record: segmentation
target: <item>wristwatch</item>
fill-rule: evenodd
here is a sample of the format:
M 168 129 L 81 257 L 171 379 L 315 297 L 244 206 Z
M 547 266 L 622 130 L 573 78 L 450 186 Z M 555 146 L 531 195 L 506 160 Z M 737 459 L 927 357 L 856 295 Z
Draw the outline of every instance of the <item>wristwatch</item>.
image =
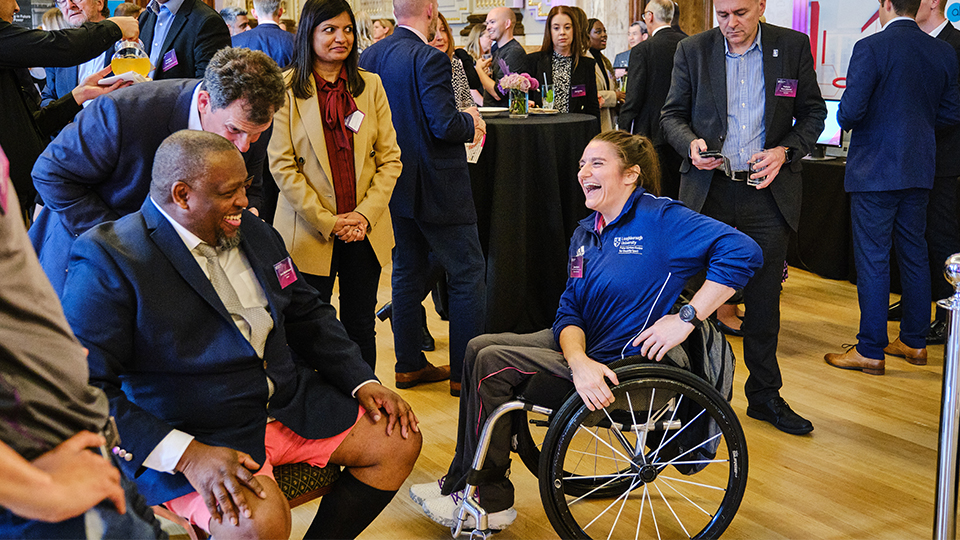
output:
M 689 304 L 688 304 L 681 307 L 678 314 L 681 321 L 692 324 L 695 328 L 699 328 L 702 324 L 704 322 L 697 317 L 697 311 L 695 307 Z
M 786 146 L 782 146 L 785 151 L 785 163 L 790 163 L 795 159 L 796 149 Z

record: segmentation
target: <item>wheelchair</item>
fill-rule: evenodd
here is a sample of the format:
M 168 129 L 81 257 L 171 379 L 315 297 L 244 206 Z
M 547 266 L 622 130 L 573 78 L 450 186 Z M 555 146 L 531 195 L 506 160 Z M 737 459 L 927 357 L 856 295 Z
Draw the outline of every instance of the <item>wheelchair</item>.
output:
M 494 423 L 513 420 L 513 449 L 538 480 L 541 500 L 548 519 L 560 538 L 592 539 L 635 538 L 718 538 L 732 522 L 744 495 L 748 469 L 747 446 L 742 428 L 729 403 L 732 392 L 734 355 L 727 341 L 709 320 L 658 364 L 641 357 L 629 357 L 610 365 L 620 382 L 611 388 L 615 401 L 603 410 L 589 411 L 571 383 L 541 372 L 517 389 L 517 399 L 499 406 L 485 422 L 471 467 L 477 475 L 485 458 Z M 470 534 L 471 540 L 490 537 L 486 513 L 474 500 L 477 487 L 468 483 L 451 532 L 457 538 L 470 514 L 478 525 Z

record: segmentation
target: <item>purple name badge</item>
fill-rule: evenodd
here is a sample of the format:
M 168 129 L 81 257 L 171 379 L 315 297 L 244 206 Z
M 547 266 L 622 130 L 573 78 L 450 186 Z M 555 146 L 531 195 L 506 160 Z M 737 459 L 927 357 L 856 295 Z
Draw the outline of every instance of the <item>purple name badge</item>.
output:
M 570 278 L 582 278 L 584 269 L 584 258 L 581 254 L 580 256 L 571 257 L 570 266 Z
M 292 260 L 288 255 L 288 257 L 274 265 L 275 271 L 282 289 L 297 281 L 297 276 L 293 266 Z
M 775 97 L 796 97 L 798 81 L 797 79 L 781 79 L 783 78 L 777 80 L 775 92 Z
M 582 97 L 586 96 L 586 88 L 585 84 L 578 85 L 572 86 L 571 91 L 571 96 L 574 98 Z
M 163 56 L 162 63 L 162 71 L 164 72 L 168 71 L 174 67 L 178 65 L 178 61 L 175 50 L 171 50 Z

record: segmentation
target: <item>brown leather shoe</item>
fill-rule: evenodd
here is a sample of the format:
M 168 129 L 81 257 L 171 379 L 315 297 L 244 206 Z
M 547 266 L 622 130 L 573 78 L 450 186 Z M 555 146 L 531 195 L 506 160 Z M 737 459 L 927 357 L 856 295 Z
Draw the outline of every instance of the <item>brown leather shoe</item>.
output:
M 902 343 L 898 337 L 894 342 L 889 344 L 884 350 L 885 353 L 890 355 L 904 358 L 909 364 L 921 366 L 927 364 L 927 352 L 926 348 L 912 348 Z
M 459 397 L 461 392 L 461 382 L 455 382 L 451 380 L 450 383 L 450 392 L 451 396 L 455 397 Z
M 846 353 L 829 353 L 824 356 L 825 361 L 832 366 L 843 369 L 856 370 L 860 370 L 867 374 L 876 375 L 883 375 L 885 371 L 885 360 L 867 358 L 859 354 L 856 347 L 851 347 Z
M 450 368 L 446 365 L 437 367 L 427 362 L 426 366 L 419 370 L 411 372 L 395 373 L 395 383 L 397 388 L 402 389 L 407 389 L 422 383 L 436 382 L 446 380 L 450 378 Z

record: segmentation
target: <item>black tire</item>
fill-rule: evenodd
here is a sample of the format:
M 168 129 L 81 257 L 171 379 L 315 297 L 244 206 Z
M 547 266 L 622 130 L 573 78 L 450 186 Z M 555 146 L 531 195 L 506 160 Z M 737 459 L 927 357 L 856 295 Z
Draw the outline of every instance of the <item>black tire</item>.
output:
M 746 487 L 748 459 L 744 433 L 733 410 L 712 386 L 685 370 L 663 365 L 630 366 L 617 371 L 620 384 L 612 388 L 616 401 L 602 411 L 589 411 L 578 396 L 572 396 L 555 414 L 542 446 L 548 459 L 541 459 L 538 477 L 543 505 L 550 522 L 561 538 L 716 538 L 724 532 L 736 514 Z M 653 431 L 628 428 L 656 425 Z

